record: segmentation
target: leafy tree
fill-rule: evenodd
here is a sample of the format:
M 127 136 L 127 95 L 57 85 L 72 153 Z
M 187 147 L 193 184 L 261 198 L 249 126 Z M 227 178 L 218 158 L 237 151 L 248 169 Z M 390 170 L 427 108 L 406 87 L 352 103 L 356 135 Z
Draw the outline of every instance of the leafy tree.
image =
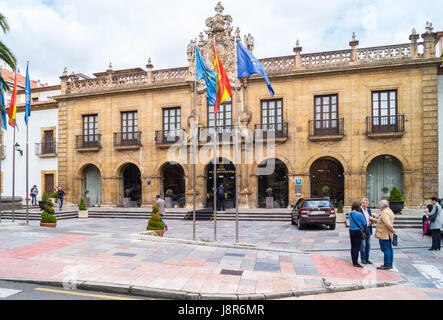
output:
M 8 48 L 4 42 L 0 40 L 0 60 L 4 61 L 12 70 L 16 70 L 17 64 L 17 60 L 12 51 Z M 6 34 L 9 30 L 9 25 L 6 18 L 3 14 L 0 13 L 0 27 L 2 31 Z M 10 90 L 9 86 L 3 78 L 1 74 L 0 75 L 0 81 L 3 85 L 4 89 L 8 91 Z

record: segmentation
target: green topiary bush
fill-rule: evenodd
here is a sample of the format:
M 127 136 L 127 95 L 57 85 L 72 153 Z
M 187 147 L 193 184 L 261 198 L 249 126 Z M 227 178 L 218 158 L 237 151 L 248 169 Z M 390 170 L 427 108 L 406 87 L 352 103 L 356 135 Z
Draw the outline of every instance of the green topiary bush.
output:
M 273 189 L 272 188 L 268 188 L 267 190 L 266 188 L 266 193 L 268 197 L 272 197 L 273 193 Z
M 54 215 L 55 213 L 55 209 L 54 211 L 53 206 L 54 206 L 51 200 L 49 198 L 46 202 L 45 206 L 44 207 L 44 211 L 42 212 L 45 212 L 51 215 Z
M 342 200 L 340 200 L 338 204 L 338 208 L 337 212 L 340 213 L 344 213 L 344 205 Z
M 57 192 L 55 192 L 51 194 L 49 196 L 50 199 L 57 199 Z
M 41 223 L 57 223 L 57 218 L 54 216 L 50 214 L 45 211 L 44 210 L 41 214 Z
M 47 193 L 45 191 L 42 197 L 42 201 L 45 202 L 47 202 L 49 199 L 49 197 Z
M 173 195 L 173 190 L 172 189 L 168 189 L 165 194 L 166 194 L 167 197 L 172 197 Z
M 388 201 L 392 202 L 393 201 L 404 202 L 404 198 L 402 194 L 399 190 L 399 189 L 394 186 L 391 191 L 390 196 L 388 199 Z
M 151 219 L 148 222 L 147 230 L 164 230 L 165 228 L 165 226 L 163 222 L 161 222 L 162 220 L 162 218 L 158 213 L 160 210 L 158 206 L 154 205 L 152 209 Z
M 324 186 L 322 189 L 322 192 L 326 194 L 329 193 L 330 189 L 328 186 Z
M 81 198 L 79 206 L 79 210 L 82 211 L 88 210 L 87 209 L 86 204 L 84 199 L 82 198 Z

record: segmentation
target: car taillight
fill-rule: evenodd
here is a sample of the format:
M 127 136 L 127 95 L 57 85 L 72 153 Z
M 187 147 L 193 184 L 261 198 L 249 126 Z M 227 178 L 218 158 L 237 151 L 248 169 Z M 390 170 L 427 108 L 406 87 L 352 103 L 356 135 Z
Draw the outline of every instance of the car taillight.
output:
M 303 215 L 307 215 L 308 213 L 306 210 L 302 210 L 301 213 Z
M 335 215 L 336 214 L 335 209 L 332 209 L 331 212 L 332 215 Z

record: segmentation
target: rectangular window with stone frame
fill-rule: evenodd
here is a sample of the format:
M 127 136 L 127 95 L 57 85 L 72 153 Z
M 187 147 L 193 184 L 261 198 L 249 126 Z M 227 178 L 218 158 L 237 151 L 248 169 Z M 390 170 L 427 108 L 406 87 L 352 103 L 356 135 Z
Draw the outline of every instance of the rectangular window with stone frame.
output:
M 390 90 L 388 91 L 373 91 L 372 94 L 372 133 L 398 132 L 398 107 L 397 90 Z
M 314 109 L 315 119 L 314 136 L 320 136 L 339 135 L 339 99 L 338 94 L 332 94 L 330 95 L 323 95 L 314 97 Z
M 221 103 L 220 107 L 216 116 L 215 117 L 214 110 L 214 106 L 208 106 L 208 135 L 212 136 L 214 133 L 215 121 L 217 121 L 216 126 L 217 124 L 217 131 L 219 135 L 226 134 L 232 134 L 232 124 L 233 116 L 232 103 L 232 99 L 230 98 Z
M 97 113 L 92 115 L 84 115 L 83 118 L 83 137 L 82 142 L 83 146 L 81 147 L 96 147 L 99 145 L 98 126 L 98 117 Z
M 163 139 L 165 143 L 170 142 L 177 142 L 181 135 L 181 107 L 176 107 L 174 108 L 163 108 Z

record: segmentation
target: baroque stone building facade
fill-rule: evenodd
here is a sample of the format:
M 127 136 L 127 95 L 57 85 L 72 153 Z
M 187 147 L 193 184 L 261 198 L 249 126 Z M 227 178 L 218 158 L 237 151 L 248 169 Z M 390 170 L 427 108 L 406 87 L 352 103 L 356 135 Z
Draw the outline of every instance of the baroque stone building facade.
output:
M 241 39 L 240 29 L 234 30 L 232 17 L 223 13 L 223 8 L 219 2 L 214 17 L 206 20 L 207 30 L 189 44 L 187 52 L 189 67 L 155 71 L 150 59 L 146 68 L 114 71 L 111 64 L 106 72 L 94 74 L 94 78 L 65 71 L 61 78 L 61 95 L 56 97 L 59 107 L 59 184 L 66 190 L 68 202 L 77 203 L 87 189 L 92 205 L 121 206 L 127 197 L 134 205 L 147 206 L 152 204 L 156 195 L 172 191 L 172 206 L 191 207 L 193 200 L 193 166 L 189 163 L 190 149 L 172 155 L 171 149 L 186 145 L 194 132 L 199 136 L 199 152 L 207 155 L 196 164 L 197 180 L 197 206 L 211 206 L 213 178 L 209 139 L 204 132 L 213 133 L 215 120 L 213 109 L 207 105 L 205 83 L 199 80 L 195 89 L 195 44 L 197 44 L 207 66 L 212 66 L 212 42 L 215 38 L 217 51 L 228 73 L 233 90 L 233 99 L 223 105 L 217 117 L 217 132 L 229 133 L 237 124 L 243 133 L 248 132 L 254 143 L 262 140 L 254 129 L 261 129 L 263 135 L 275 136 L 275 169 L 270 176 L 258 171 L 268 163 L 269 157 L 256 152 L 251 162 L 235 164 L 231 141 L 219 146 L 218 156 L 225 161 L 217 166 L 217 182 L 227 185 L 227 204 L 232 206 L 235 195 L 235 169 L 238 173 L 240 208 L 264 207 L 266 203 L 266 190 L 271 187 L 275 207 L 286 207 L 304 197 L 329 195 L 335 201 L 344 200 L 345 206 L 367 195 L 374 207 L 383 196 L 382 189 L 396 186 L 403 192 L 407 207 L 421 207 L 430 197 L 438 194 L 438 115 L 437 78 L 443 59 L 436 56 L 435 48 L 439 38 L 429 23 L 421 36 L 413 29 L 409 43 L 361 49 L 354 33 L 348 50 L 304 54 L 298 42 L 293 55 L 261 59 L 277 95 L 271 98 L 262 77 L 253 76 L 239 80 L 235 78 L 235 39 L 242 40 L 249 50 L 254 51 L 254 38 L 250 34 Z M 242 145 L 242 157 L 247 159 L 245 139 Z M 198 131 L 190 130 L 194 119 L 198 124 Z

